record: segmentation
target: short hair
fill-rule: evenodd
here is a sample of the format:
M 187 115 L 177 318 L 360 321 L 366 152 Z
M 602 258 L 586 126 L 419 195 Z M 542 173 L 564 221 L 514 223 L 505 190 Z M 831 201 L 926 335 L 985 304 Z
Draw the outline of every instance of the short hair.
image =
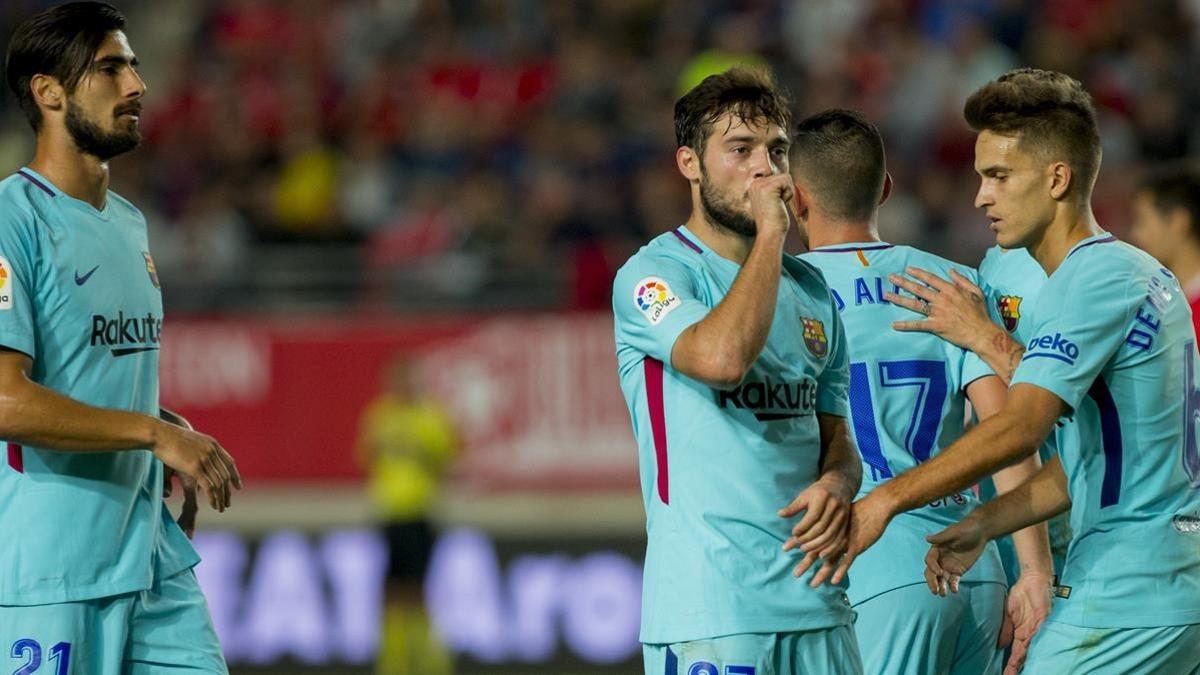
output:
M 816 196 L 820 209 L 832 218 L 855 222 L 865 222 L 873 216 L 882 196 L 886 172 L 885 152 L 882 137 L 876 126 L 855 110 L 831 109 L 806 118 L 796 125 L 792 147 L 792 165 L 802 180 Z
M 126 22 L 124 15 L 112 5 L 102 2 L 72 2 L 41 11 L 28 19 L 17 28 L 9 41 L 5 66 L 7 83 L 35 132 L 41 128 L 42 115 L 30 89 L 31 80 L 35 75 L 43 74 L 55 77 L 70 95 L 87 72 L 101 44 L 110 32 L 123 29 Z
M 745 67 L 733 67 L 721 73 L 708 76 L 675 102 L 674 121 L 677 147 L 687 146 L 702 154 L 714 124 L 725 114 L 730 114 L 747 124 L 774 123 L 786 131 L 789 127 L 792 119 L 788 100 L 777 88 L 770 75 L 765 70 Z
M 1022 68 L 1010 71 L 971 94 L 964 105 L 964 118 L 975 132 L 988 131 L 1007 136 L 1017 136 L 1020 147 L 1041 157 L 1066 160 L 1079 179 L 1077 197 L 1089 199 L 1100 166 L 1101 150 L 1096 110 L 1091 96 L 1076 79 L 1059 72 L 1028 68 Z M 1073 180 L 1069 190 L 1074 192 L 1076 185 Z
M 1155 209 L 1162 214 L 1168 214 L 1178 209 L 1184 209 L 1190 218 L 1190 234 L 1196 238 L 1200 238 L 1200 166 L 1187 162 L 1177 162 L 1164 165 L 1153 170 L 1138 183 L 1138 192 L 1143 192 L 1149 196 Z

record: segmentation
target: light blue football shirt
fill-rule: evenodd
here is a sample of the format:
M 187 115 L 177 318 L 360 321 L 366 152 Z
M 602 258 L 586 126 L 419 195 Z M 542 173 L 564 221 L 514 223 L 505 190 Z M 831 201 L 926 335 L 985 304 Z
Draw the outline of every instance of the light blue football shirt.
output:
M 986 297 L 993 320 L 1004 327 L 1023 346 L 1032 336 L 1033 321 L 1031 314 L 1047 278 L 1043 269 L 1024 248 L 1006 249 L 994 245 L 986 253 L 979 267 L 979 280 Z M 1066 551 L 1071 535 L 1068 515 L 1064 514 L 1051 519 L 1048 525 L 1055 572 L 1062 571 Z M 1019 574 L 1018 562 L 1011 538 L 1007 536 L 997 540 L 1010 582 L 1015 582 Z M 1048 437 L 1039 453 L 1043 462 L 1054 456 L 1058 431 L 1056 427 L 1056 433 Z M 986 500 L 994 498 L 996 491 L 990 479 L 986 479 L 980 483 L 980 496 Z M 1063 432 L 1064 438 L 1071 438 L 1072 432 Z
M 156 272 L 148 252 L 145 218 L 128 202 L 110 191 L 103 211 L 63 193 L 44 177 L 26 167 L 0 183 L 0 345 L 32 356 L 33 381 L 89 405 L 158 415 L 158 353 L 163 313 Z M 165 577 L 192 566 L 199 559 L 161 500 L 163 465 L 147 450 L 100 453 L 68 453 L 9 443 L 6 464 L 0 467 L 0 598 L 0 605 L 35 605 L 92 599 L 150 588 L 155 574 Z
M 1072 499 L 1071 526 L 1074 533 L 1051 620 L 1086 627 L 1136 628 L 1200 623 L 1200 455 L 1197 451 L 1197 412 L 1199 402 L 1196 341 L 1187 300 L 1176 278 L 1151 256 L 1105 233 L 1088 238 L 1075 246 L 1045 284 L 1033 313 L 1034 331 L 1012 384 L 1030 383 L 1054 393 L 1072 409 L 1076 439 L 1058 444 Z
M 820 273 L 804 262 L 785 256 L 774 318 L 764 350 L 739 387 L 722 391 L 680 374 L 671 367 L 671 350 L 680 333 L 700 320 L 726 296 L 741 267 L 718 255 L 684 227 L 657 237 L 635 254 L 617 273 L 613 297 L 617 361 L 622 391 L 629 407 L 638 448 L 648 539 L 644 576 L 641 640 L 646 643 L 672 643 L 734 634 L 801 631 L 850 624 L 852 616 L 842 588 L 826 584 L 815 590 L 807 586 L 813 570 L 800 580 L 790 574 L 800 556 L 780 550 L 796 520 L 776 515 L 819 476 L 820 452 L 818 413 L 845 416 L 848 380 L 842 327 Z
M 975 271 L 911 247 L 876 242 L 819 247 L 801 256 L 823 272 L 845 326 L 851 377 L 850 391 L 851 429 L 863 460 L 864 478 L 860 498 L 885 481 L 933 457 L 963 434 L 967 384 L 995 373 L 975 355 L 928 333 L 894 331 L 892 322 L 914 318 L 910 311 L 885 301 L 883 293 L 900 291 L 888 281 L 888 274 L 902 274 L 908 266 L 919 267 L 947 279 L 952 268 L 974 281 Z M 856 558 L 848 596 L 856 605 L 891 589 L 924 583 L 924 559 L 930 547 L 924 538 L 958 521 L 979 504 L 973 492 L 967 490 L 900 515 L 891 522 L 877 544 Z M 1005 583 L 1005 579 L 994 543 L 965 577 L 964 581 Z

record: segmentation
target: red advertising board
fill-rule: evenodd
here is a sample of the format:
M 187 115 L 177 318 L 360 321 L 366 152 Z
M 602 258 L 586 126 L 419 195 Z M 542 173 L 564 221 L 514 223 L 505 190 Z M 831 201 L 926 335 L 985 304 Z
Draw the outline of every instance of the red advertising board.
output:
M 486 488 L 559 488 L 636 486 L 637 463 L 628 414 L 618 387 L 610 317 L 602 315 L 537 316 L 519 315 L 482 318 L 408 317 L 386 320 L 334 316 L 291 320 L 264 318 L 170 320 L 166 327 L 161 358 L 162 403 L 183 413 L 201 430 L 214 436 L 235 455 L 244 477 L 250 480 L 310 480 L 351 479 L 362 475 L 354 460 L 353 446 L 362 410 L 382 389 L 387 366 L 397 357 L 411 360 L 425 389 L 447 403 L 464 443 L 458 477 Z

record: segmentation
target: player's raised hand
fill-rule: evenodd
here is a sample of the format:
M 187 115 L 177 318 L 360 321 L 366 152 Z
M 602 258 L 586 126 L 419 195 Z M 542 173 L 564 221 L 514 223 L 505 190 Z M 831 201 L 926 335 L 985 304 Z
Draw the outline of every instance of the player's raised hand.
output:
M 926 566 L 926 581 L 932 593 L 945 597 L 948 592 L 958 592 L 960 579 L 980 557 L 987 542 L 978 520 L 969 517 L 925 539 L 932 545 L 925 558 Z
M 950 281 L 919 268 L 908 267 L 905 275 L 890 274 L 890 282 L 912 295 L 900 295 L 889 292 L 884 294 L 885 300 L 923 315 L 924 319 L 893 322 L 895 330 L 930 332 L 965 349 L 973 350 L 997 330 L 988 315 L 983 291 L 966 277 L 954 270 L 950 271 Z
M 789 207 L 794 198 L 795 187 L 791 177 L 786 173 L 757 178 L 751 183 L 748 189 L 752 214 L 759 232 L 774 231 L 786 234 L 791 222 Z
M 164 464 L 185 476 L 193 478 L 208 495 L 210 504 L 215 510 L 222 511 L 230 505 L 232 489 L 241 489 L 241 482 L 234 460 L 212 437 L 164 422 L 157 427 L 155 440 L 151 450 Z
M 1051 591 L 1053 578 L 1044 574 L 1023 573 L 1009 591 L 1005 607 L 1005 623 L 1012 626 L 1012 640 L 1010 657 L 1005 667 L 1004 675 L 1017 675 L 1023 666 L 1032 637 L 1048 617 L 1051 607 Z
M 792 535 L 783 546 L 784 552 L 799 548 L 806 555 L 793 571 L 794 576 L 800 577 L 820 559 L 824 562 L 823 568 L 832 568 L 844 551 L 848 540 L 848 528 L 850 509 L 854 494 L 853 487 L 836 475 L 826 475 L 799 494 L 790 504 L 779 511 L 780 517 L 792 518 L 803 512 L 805 516 L 792 528 Z M 825 579 L 818 574 L 811 582 L 818 586 Z

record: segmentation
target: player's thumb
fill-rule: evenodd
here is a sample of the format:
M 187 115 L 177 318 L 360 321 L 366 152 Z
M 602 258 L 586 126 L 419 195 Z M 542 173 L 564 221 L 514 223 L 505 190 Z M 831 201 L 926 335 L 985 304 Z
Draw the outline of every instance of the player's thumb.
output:
M 946 544 L 954 540 L 954 535 L 951 531 L 952 527 L 946 529 L 934 534 L 926 536 L 926 541 L 932 545 L 939 545 Z
M 807 493 L 802 493 L 787 506 L 779 510 L 778 515 L 785 518 L 794 516 L 808 508 L 809 499 Z

